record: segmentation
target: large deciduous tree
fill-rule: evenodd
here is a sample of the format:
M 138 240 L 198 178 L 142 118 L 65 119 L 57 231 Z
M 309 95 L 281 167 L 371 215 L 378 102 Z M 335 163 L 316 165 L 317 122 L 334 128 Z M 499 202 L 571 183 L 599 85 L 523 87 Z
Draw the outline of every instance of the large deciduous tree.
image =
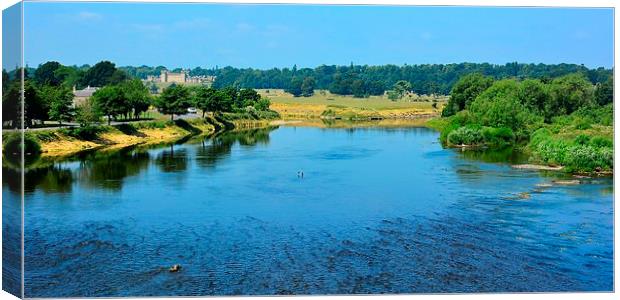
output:
M 606 105 L 610 103 L 613 103 L 613 96 L 614 90 L 613 92 L 614 87 L 613 76 L 610 76 L 605 82 L 597 84 L 594 97 L 597 103 L 602 106 Z
M 116 68 L 114 63 L 107 61 L 101 61 L 90 68 L 86 71 L 82 79 L 82 85 L 85 86 L 101 87 L 107 85 L 114 84 L 118 84 L 127 79 L 127 75 L 123 71 Z
M 151 96 L 146 86 L 138 79 L 134 79 L 128 80 L 120 84 L 120 87 L 124 94 L 125 98 L 128 102 L 127 108 L 130 110 L 126 113 L 133 113 L 133 118 L 138 118 L 140 114 L 147 111 L 152 101 Z
M 49 113 L 49 105 L 41 95 L 40 91 L 34 83 L 30 80 L 26 80 L 24 83 L 24 121 L 27 127 L 33 125 L 33 120 L 38 120 L 42 122 L 49 119 L 48 111 Z
M 316 82 L 314 78 L 312 77 L 305 77 L 301 86 L 301 95 L 304 97 L 309 97 L 313 95 L 314 94 L 314 90 L 316 86 Z
M 480 94 L 470 105 L 469 109 L 474 116 L 478 124 L 497 128 L 502 127 L 510 128 L 516 132 L 526 129 L 528 124 L 541 121 L 531 113 L 521 102 L 518 96 L 519 92 L 519 84 L 514 80 L 502 80 L 496 82 L 490 87 Z
M 450 98 L 442 113 L 442 116 L 449 116 L 453 115 L 457 112 L 468 108 L 469 106 L 476 98 L 480 94 L 493 84 L 493 79 L 489 77 L 486 77 L 478 73 L 473 73 L 461 77 L 453 87 L 450 94 Z
M 2 107 L 2 118 L 3 124 L 6 122 L 10 125 L 9 126 L 14 128 L 18 127 L 21 108 L 21 83 L 18 81 L 14 81 L 9 84 L 8 82 L 3 82 Z
M 56 73 L 57 70 L 63 66 L 60 63 L 55 61 L 50 61 L 41 65 L 35 70 L 34 74 L 34 78 L 37 83 L 44 85 L 49 85 L 56 86 L 62 84 L 62 78 L 59 78 Z
M 412 86 L 410 82 L 403 80 L 399 80 L 394 84 L 393 89 L 399 96 L 401 98 L 407 93 L 411 91 L 412 90 Z
M 162 114 L 170 115 L 172 121 L 174 119 L 174 115 L 181 115 L 187 113 L 187 108 L 189 108 L 191 104 L 191 100 L 189 90 L 182 85 L 174 85 L 174 84 L 166 88 L 165 88 L 160 96 L 156 98 L 155 105 Z
M 211 87 L 201 86 L 195 91 L 193 102 L 196 107 L 202 111 L 202 117 L 205 117 L 206 112 L 213 112 L 218 109 L 216 101 L 216 92 L 218 91 Z
M 120 86 L 105 86 L 95 92 L 91 98 L 96 109 L 104 115 L 107 116 L 108 126 L 111 122 L 111 118 L 124 113 L 128 110 L 128 105 L 125 97 L 123 91 Z
M 550 85 L 551 100 L 547 102 L 547 114 L 553 116 L 568 114 L 572 113 L 583 107 L 588 107 L 594 104 L 593 84 L 581 73 L 574 73 L 557 78 L 552 81 Z
M 49 117 L 51 120 L 58 121 L 61 126 L 63 121 L 70 121 L 73 117 L 74 110 L 73 107 L 73 98 L 74 96 L 72 92 L 68 87 L 60 86 L 56 87 L 52 86 L 43 86 L 41 89 L 41 96 L 47 104 L 49 108 Z
M 291 94 L 295 97 L 298 97 L 302 95 L 302 87 L 303 81 L 298 77 L 293 77 L 290 82 L 288 87 L 285 91 Z

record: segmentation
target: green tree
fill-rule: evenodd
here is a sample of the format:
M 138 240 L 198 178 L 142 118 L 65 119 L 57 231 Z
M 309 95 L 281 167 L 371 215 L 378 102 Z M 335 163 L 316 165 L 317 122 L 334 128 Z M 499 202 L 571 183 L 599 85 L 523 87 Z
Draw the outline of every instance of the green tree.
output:
M 108 125 L 111 123 L 111 118 L 124 113 L 128 110 L 128 104 L 124 95 L 123 91 L 120 87 L 116 85 L 106 86 L 96 91 L 91 98 L 96 109 L 102 114 L 107 117 Z
M 5 69 L 2 69 L 2 91 L 4 92 L 8 87 L 10 83 L 10 77 L 8 73 Z
M 493 84 L 493 79 L 489 77 L 486 77 L 478 73 L 473 73 L 464 76 L 459 79 L 453 87 L 450 94 L 450 98 L 442 113 L 442 116 L 449 116 L 453 115 L 457 112 L 468 108 L 469 106 L 476 98 L 480 94 Z
M 93 103 L 93 99 L 88 99 L 76 107 L 75 116 L 76 121 L 81 125 L 79 126 L 85 127 L 90 125 L 99 121 L 101 114 Z
M 546 115 L 553 116 L 557 116 L 572 113 L 583 107 L 591 107 L 594 103 L 593 90 L 593 86 L 583 74 L 579 73 L 575 73 L 556 78 L 551 82 L 550 87 L 551 98 L 546 107 Z
M 10 127 L 17 128 L 19 123 L 19 118 L 21 110 L 21 82 L 17 81 L 14 81 L 6 84 L 3 83 L 3 89 L 7 89 L 2 93 L 2 119 L 3 123 L 8 122 Z
M 402 98 L 406 93 L 411 91 L 412 90 L 412 86 L 410 82 L 403 80 L 399 80 L 394 84 L 393 89 L 399 96 L 399 98 Z
M 257 101 L 254 105 L 254 108 L 259 111 L 268 111 L 270 106 L 270 100 L 267 98 L 263 97 Z
M 360 79 L 357 79 L 352 81 L 351 86 L 351 91 L 354 97 L 358 98 L 362 98 L 366 96 L 366 92 L 365 85 L 364 81 Z
M 73 107 L 73 98 L 74 96 L 72 92 L 69 88 L 61 86 L 57 87 L 49 86 L 44 86 L 41 90 L 42 96 L 49 105 L 49 118 L 52 120 L 58 121 L 61 126 L 63 121 L 70 121 L 73 117 L 74 110 Z
M 477 97 L 470 105 L 470 110 L 478 124 L 498 128 L 503 127 L 510 128 L 516 132 L 522 132 L 527 129 L 528 125 L 539 121 L 521 102 L 518 97 L 519 91 L 519 84 L 514 80 L 502 80 L 496 82 Z
M 63 66 L 55 61 L 50 61 L 41 65 L 35 70 L 34 75 L 34 79 L 38 84 L 45 85 L 51 85 L 56 86 L 62 84 L 62 79 L 56 76 L 56 71 Z
M 518 97 L 524 106 L 531 111 L 544 116 L 546 121 L 551 121 L 551 116 L 547 115 L 545 107 L 551 100 L 551 96 L 550 94 L 548 85 L 544 84 L 540 80 L 532 79 L 527 79 L 522 81 L 519 86 Z
M 151 104 L 152 101 L 149 91 L 139 79 L 134 79 L 132 80 L 127 80 L 120 84 L 120 86 L 128 103 L 129 112 L 132 113 L 134 118 L 138 118 L 142 112 L 146 112 Z
M 218 109 L 216 101 L 216 92 L 218 91 L 211 87 L 201 86 L 197 90 L 194 96 L 193 102 L 196 107 L 202 111 L 202 117 L 204 118 L 206 112 L 212 112 Z
M 70 88 L 75 87 L 80 89 L 84 87 L 81 83 L 83 77 L 85 73 L 85 71 L 78 69 L 74 67 L 64 66 L 61 65 L 58 69 L 55 70 L 54 74 L 55 78 L 59 80 L 66 86 Z
M 237 108 L 247 107 L 248 106 L 252 106 L 262 97 L 253 89 L 241 89 L 239 92 L 238 98 L 237 102 Z M 241 106 L 238 105 L 239 103 Z
M 41 95 L 40 91 L 34 83 L 30 80 L 26 80 L 24 83 L 24 111 L 25 109 L 24 121 L 26 126 L 30 126 L 33 124 L 33 120 L 38 120 L 42 122 L 49 119 L 48 110 L 49 112 L 49 105 Z
M 390 99 L 392 101 L 398 101 L 396 100 L 400 99 L 400 95 L 396 92 L 392 90 L 388 90 L 387 93 L 388 99 Z
M 162 114 L 166 114 L 170 115 L 172 121 L 174 119 L 174 115 L 181 115 L 187 113 L 187 108 L 189 108 L 191 104 L 191 100 L 190 93 L 188 89 L 182 85 L 174 85 L 174 84 L 166 88 L 165 88 L 160 96 L 156 98 L 155 105 Z
M 101 87 L 107 85 L 118 84 L 127 79 L 126 74 L 122 71 L 117 69 L 114 63 L 107 61 L 101 61 L 86 71 L 82 79 L 82 85 L 85 86 Z
M 221 111 L 228 112 L 232 111 L 234 102 L 236 97 L 232 92 L 232 88 L 226 88 L 218 90 L 215 94 L 215 100 L 213 103 L 213 109 L 209 111 L 217 112 Z
M 597 84 L 594 95 L 596 101 L 599 105 L 603 106 L 613 102 L 613 93 L 614 85 L 613 76 L 610 76 L 605 82 Z
M 315 78 L 311 77 L 306 77 L 303 81 L 303 82 L 300 88 L 301 90 L 301 95 L 304 97 L 309 97 L 313 95 L 316 84 Z
M 302 84 L 303 84 L 302 80 L 298 77 L 293 77 L 290 82 L 289 86 L 288 87 L 285 91 L 292 94 L 294 97 L 298 97 L 302 95 Z

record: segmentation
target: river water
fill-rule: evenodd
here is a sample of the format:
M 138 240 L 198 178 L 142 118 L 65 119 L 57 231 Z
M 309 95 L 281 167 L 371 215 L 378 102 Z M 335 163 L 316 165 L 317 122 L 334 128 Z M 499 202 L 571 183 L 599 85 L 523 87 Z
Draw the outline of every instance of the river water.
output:
M 329 294 L 492 292 L 611 291 L 613 287 L 613 180 L 606 178 L 582 179 L 582 185 L 545 185 L 561 178 L 562 174 L 513 169 L 509 165 L 522 159 L 510 150 L 495 152 L 464 152 L 440 147 L 437 132 L 426 128 L 346 128 L 284 127 L 223 134 L 212 138 L 192 139 L 181 144 L 88 153 L 32 169 L 25 175 L 25 297 L 96 296 Z M 15 172 L 3 166 L 3 209 L 14 207 L 18 189 Z M 167 271 L 174 263 L 182 267 L 177 273 Z

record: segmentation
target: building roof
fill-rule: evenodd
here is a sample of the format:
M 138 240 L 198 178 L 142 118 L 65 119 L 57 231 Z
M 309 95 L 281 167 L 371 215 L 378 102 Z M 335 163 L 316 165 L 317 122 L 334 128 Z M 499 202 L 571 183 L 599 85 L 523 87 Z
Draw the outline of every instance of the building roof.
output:
M 73 93 L 75 97 L 91 97 L 94 93 L 96 91 L 100 88 L 96 87 L 92 87 L 88 86 L 87 88 L 80 90 L 76 90 L 74 89 Z

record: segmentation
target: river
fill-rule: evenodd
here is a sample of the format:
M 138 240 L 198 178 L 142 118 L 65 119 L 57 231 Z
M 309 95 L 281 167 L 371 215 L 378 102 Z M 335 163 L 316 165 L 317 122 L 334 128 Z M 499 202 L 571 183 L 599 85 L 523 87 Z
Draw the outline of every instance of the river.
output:
M 557 185 L 552 182 L 566 176 L 558 173 L 514 169 L 509 166 L 523 159 L 509 150 L 497 152 L 465 152 L 440 147 L 437 132 L 426 128 L 358 128 L 346 129 L 284 126 L 277 128 L 227 133 L 204 139 L 192 139 L 180 144 L 87 153 L 31 169 L 25 176 L 25 297 L 322 294 L 489 292 L 612 291 L 613 285 L 613 184 L 610 178 L 581 179 L 580 185 Z M 3 166 L 3 207 L 5 211 L 16 208 L 19 190 L 16 172 Z M 180 264 L 180 272 L 169 272 L 169 266 Z

